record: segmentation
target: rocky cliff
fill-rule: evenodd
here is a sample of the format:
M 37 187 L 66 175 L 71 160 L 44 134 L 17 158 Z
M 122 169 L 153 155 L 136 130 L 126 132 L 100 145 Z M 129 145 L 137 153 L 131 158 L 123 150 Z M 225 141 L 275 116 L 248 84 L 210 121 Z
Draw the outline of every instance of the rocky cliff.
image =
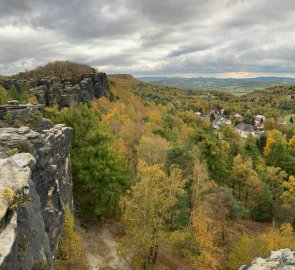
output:
M 36 124 L 35 131 L 28 127 L 12 128 L 0 128 L 0 190 L 1 194 L 0 203 L 0 270 L 55 269 L 54 262 L 64 220 L 64 205 L 68 205 L 73 210 L 71 165 L 69 147 L 72 136 L 72 129 L 63 125 L 53 126 L 49 120 L 43 119 Z M 13 200 L 9 200 L 2 191 L 13 191 Z M 13 153 L 10 149 L 17 149 L 18 153 Z M 9 157 L 6 153 L 15 154 Z
M 107 77 L 105 73 L 98 73 L 94 74 L 86 74 L 82 75 L 78 78 L 70 78 L 50 77 L 46 77 L 40 80 L 31 79 L 29 80 L 6 79 L 0 81 L 0 85 L 9 91 L 9 89 L 14 85 L 20 93 L 22 86 L 28 83 L 31 88 L 30 93 L 31 95 L 36 97 L 39 103 L 45 104 L 47 106 L 57 104 L 62 107 L 68 107 L 73 102 L 77 103 L 84 102 L 107 95 L 108 91 L 108 82 Z
M 274 270 L 272 269 L 281 270 L 294 270 L 295 268 L 295 251 L 291 251 L 290 249 L 282 249 L 277 251 L 273 251 L 269 257 L 265 258 L 256 258 L 250 265 L 246 265 L 242 266 L 239 270 Z

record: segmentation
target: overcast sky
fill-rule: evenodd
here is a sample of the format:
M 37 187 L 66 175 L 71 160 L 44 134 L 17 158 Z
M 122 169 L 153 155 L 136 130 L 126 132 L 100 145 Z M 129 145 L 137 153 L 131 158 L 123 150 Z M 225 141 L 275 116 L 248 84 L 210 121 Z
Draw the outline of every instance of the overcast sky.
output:
M 295 0 L 86 0 L 0 0 L 0 74 L 11 74 L 56 60 L 70 60 L 88 64 L 108 73 L 126 73 L 145 76 L 154 75 L 160 76 L 164 75 L 238 77 L 252 77 L 258 75 L 286 75 L 295 76 Z

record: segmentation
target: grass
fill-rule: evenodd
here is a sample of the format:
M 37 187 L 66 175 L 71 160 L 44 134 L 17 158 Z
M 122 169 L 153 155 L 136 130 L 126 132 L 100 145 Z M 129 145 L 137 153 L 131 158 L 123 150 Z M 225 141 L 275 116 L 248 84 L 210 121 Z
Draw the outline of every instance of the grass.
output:
M 289 122 L 291 117 L 292 116 L 295 121 L 295 114 L 288 114 L 290 115 L 286 115 L 284 119 L 285 121 Z

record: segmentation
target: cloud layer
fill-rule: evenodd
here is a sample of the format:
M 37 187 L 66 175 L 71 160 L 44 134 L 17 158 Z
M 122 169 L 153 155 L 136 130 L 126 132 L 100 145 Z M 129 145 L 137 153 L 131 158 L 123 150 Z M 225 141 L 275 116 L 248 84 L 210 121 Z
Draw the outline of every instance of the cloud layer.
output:
M 0 0 L 0 74 L 9 74 L 21 71 L 55 60 L 71 60 L 89 64 L 109 73 L 130 73 L 134 75 L 211 74 L 219 75 L 226 74 L 295 74 L 295 0 L 289 0 L 163 0 L 87 0 Z

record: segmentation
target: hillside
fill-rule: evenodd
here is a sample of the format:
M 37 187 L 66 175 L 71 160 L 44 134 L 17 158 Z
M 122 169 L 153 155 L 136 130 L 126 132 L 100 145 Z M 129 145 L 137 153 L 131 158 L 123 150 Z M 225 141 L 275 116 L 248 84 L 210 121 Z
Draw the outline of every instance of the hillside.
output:
M 61 174 L 73 179 L 73 195 L 78 227 L 82 240 L 73 229 L 73 217 L 66 215 L 67 207 L 62 210 L 68 219 L 64 226 L 65 233 L 57 251 L 57 260 L 52 262 L 71 270 L 82 258 L 83 269 L 88 270 L 86 256 L 92 270 L 107 267 L 141 270 L 173 269 L 227 269 L 234 270 L 258 256 L 266 256 L 272 250 L 283 248 L 295 249 L 295 239 L 292 226 L 295 213 L 293 191 L 294 187 L 295 161 L 294 155 L 295 127 L 292 123 L 278 124 L 282 117 L 294 113 L 293 86 L 282 86 L 269 88 L 239 97 L 221 91 L 205 90 L 189 90 L 181 88 L 161 86 L 140 81 L 129 75 L 123 74 L 106 76 L 103 72 L 94 75 L 84 74 L 80 80 L 60 77 L 22 80 L 6 79 L 5 84 L 12 84 L 6 89 L 1 88 L 0 99 L 4 103 L 14 95 L 27 105 L 12 101 L 0 107 L 0 151 L 5 160 L 22 152 L 38 153 L 44 162 L 55 162 L 54 158 L 43 156 L 43 151 L 47 151 L 39 139 L 43 137 L 54 143 L 54 154 L 58 159 L 64 151 L 58 152 L 62 147 L 57 139 L 64 138 L 68 148 L 70 138 L 64 136 L 58 129 L 69 130 L 62 123 L 74 130 L 68 158 L 59 160 Z M 51 197 L 52 191 L 44 187 L 37 173 L 33 179 L 39 189 L 43 201 Z M 30 129 L 28 137 L 31 144 L 24 146 L 19 142 Z M 56 203 L 55 198 L 45 204 L 43 212 Z M 37 104 L 40 94 L 44 94 L 44 105 Z M 58 126 L 53 127 L 49 120 L 43 119 L 43 114 Z M 72 241 L 76 242 L 79 248 L 73 251 Z M 62 222 L 57 226 L 61 232 Z M 56 168 L 53 163 L 48 169 Z M 42 164 L 38 164 L 38 169 L 42 169 Z M 75 256 L 67 255 L 75 252 Z
M 246 78 L 241 79 L 227 78 L 183 78 L 147 77 L 139 77 L 139 79 L 143 81 L 148 82 L 159 85 L 164 85 L 172 87 L 176 87 L 189 89 L 204 90 L 215 90 L 227 92 L 238 96 L 243 95 L 256 90 L 260 90 L 271 86 L 295 83 L 295 79 L 286 77 L 268 77 Z
M 29 71 L 21 72 L 17 74 L 10 76 L 11 78 L 16 79 L 41 79 L 45 77 L 69 77 L 74 78 L 86 73 L 93 74 L 97 73 L 95 69 L 87 65 L 73 62 L 69 61 L 55 61 L 47 64 L 43 66 L 36 67 L 35 69 Z

